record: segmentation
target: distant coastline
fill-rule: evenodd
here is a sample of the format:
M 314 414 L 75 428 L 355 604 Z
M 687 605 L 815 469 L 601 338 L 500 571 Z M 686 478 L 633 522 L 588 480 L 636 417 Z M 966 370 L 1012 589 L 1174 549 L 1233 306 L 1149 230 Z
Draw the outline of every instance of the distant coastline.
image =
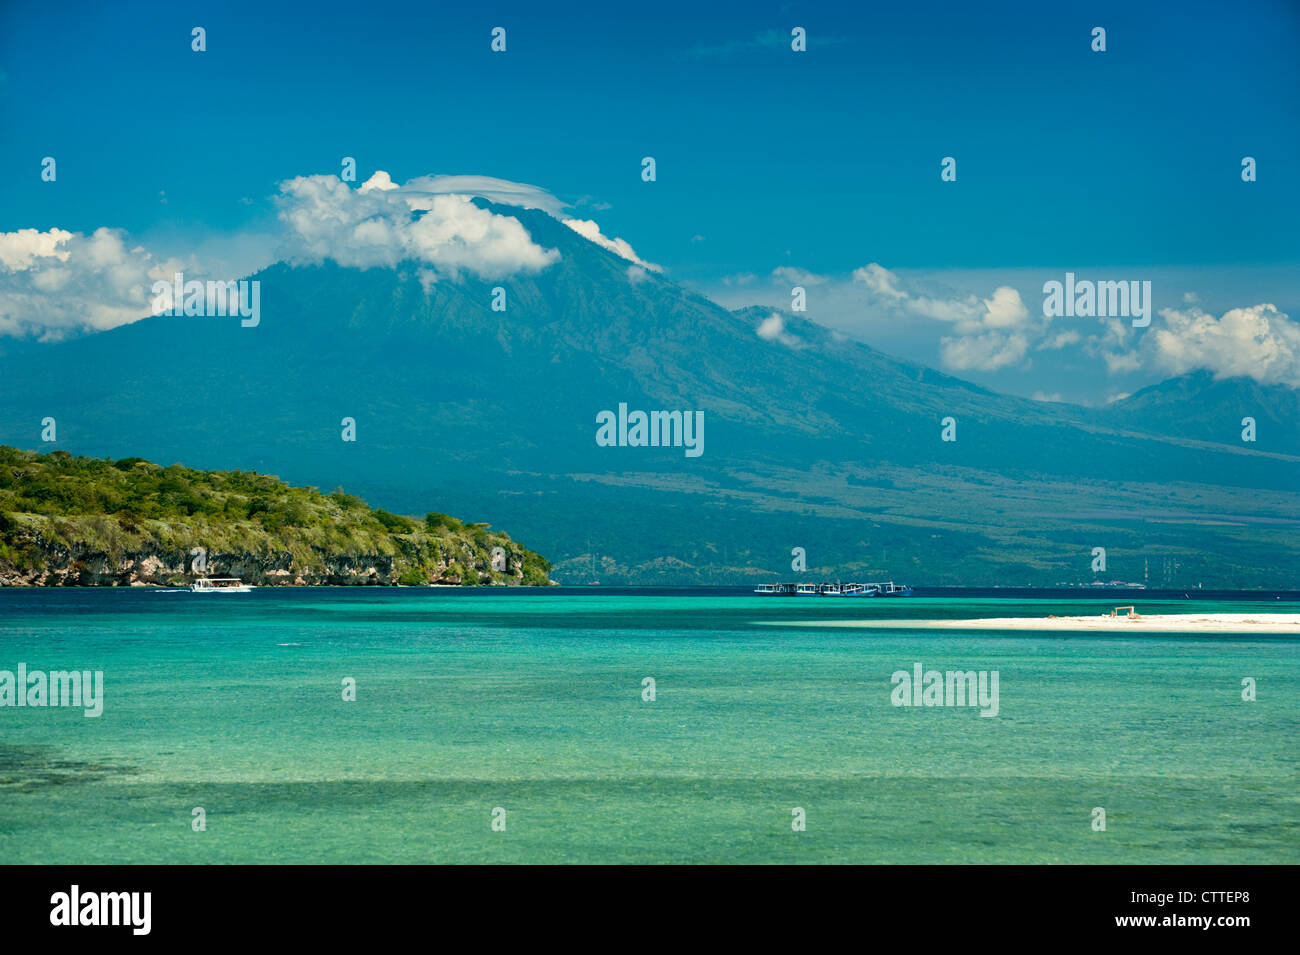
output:
M 186 586 L 199 577 L 236 577 L 256 586 L 550 586 L 550 562 L 499 531 L 433 511 L 420 520 L 375 509 L 341 489 L 329 493 L 288 485 L 277 478 L 246 471 L 201 471 L 177 465 L 162 467 L 139 458 L 114 460 L 77 457 L 61 450 L 42 454 L 0 446 L 0 587 L 104 586 L 113 587 Z
M 765 624 L 784 626 L 910 630 L 961 630 L 1164 633 L 1217 633 L 1230 634 L 1247 633 L 1300 635 L 1300 614 L 1262 613 L 1123 614 L 1116 613 L 1086 616 L 1008 617 L 960 619 L 888 619 L 761 622 Z

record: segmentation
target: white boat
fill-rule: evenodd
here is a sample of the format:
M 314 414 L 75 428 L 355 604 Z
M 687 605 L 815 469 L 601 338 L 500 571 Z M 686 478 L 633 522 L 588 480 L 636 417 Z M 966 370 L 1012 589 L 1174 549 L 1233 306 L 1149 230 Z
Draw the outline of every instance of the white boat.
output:
M 880 591 L 879 585 L 875 584 L 851 583 L 847 583 L 842 585 L 837 595 L 843 597 L 874 597 L 879 595 Z
M 191 584 L 190 591 L 197 593 L 246 593 L 255 588 L 251 585 L 244 584 L 239 578 L 198 578 Z
M 753 592 L 762 595 L 797 596 L 822 596 L 856 598 L 891 597 L 902 597 L 911 596 L 913 592 L 910 586 L 889 582 L 779 583 L 757 585 Z
M 892 581 L 877 585 L 879 596 L 886 597 L 902 597 L 911 596 L 913 592 L 912 588 L 906 584 L 897 585 Z

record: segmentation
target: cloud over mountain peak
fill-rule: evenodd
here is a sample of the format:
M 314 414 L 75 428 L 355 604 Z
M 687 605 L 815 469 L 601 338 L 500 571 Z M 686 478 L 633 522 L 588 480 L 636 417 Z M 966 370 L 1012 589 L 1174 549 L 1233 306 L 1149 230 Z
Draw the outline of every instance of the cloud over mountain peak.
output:
M 327 259 L 353 267 L 391 267 L 409 258 L 434 266 L 442 274 L 454 276 L 466 270 L 486 279 L 503 279 L 513 274 L 537 272 L 559 259 L 558 251 L 539 247 L 516 218 L 476 206 L 469 200 L 480 197 L 495 204 L 540 210 L 558 219 L 582 237 L 643 269 L 662 273 L 662 267 L 642 259 L 625 239 L 603 235 L 598 223 L 565 215 L 566 204 L 541 187 L 480 175 L 428 175 L 397 184 L 386 171 L 380 169 L 355 190 L 335 176 L 299 176 L 281 184 L 280 215 L 290 231 L 284 255 L 292 261 L 318 262 Z
M 348 267 L 393 267 L 403 260 L 414 260 L 434 267 L 441 276 L 454 277 L 469 271 L 484 279 L 499 280 L 520 272 L 538 272 L 559 259 L 559 252 L 538 246 L 517 219 L 473 205 L 469 194 L 440 191 L 439 177 L 426 177 L 398 187 L 382 170 L 356 190 L 335 176 L 317 175 L 296 177 L 280 184 L 280 217 L 288 229 L 284 254 L 290 261 L 314 263 L 328 259 Z

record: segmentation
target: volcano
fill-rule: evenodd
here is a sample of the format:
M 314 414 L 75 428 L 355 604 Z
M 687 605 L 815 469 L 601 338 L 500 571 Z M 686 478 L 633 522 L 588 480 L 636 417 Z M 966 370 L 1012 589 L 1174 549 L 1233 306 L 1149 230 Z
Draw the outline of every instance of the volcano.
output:
M 386 269 L 279 263 L 249 277 L 260 284 L 260 321 L 247 328 L 237 318 L 157 316 L 73 341 L 15 348 L 0 358 L 0 443 L 31 449 L 264 471 L 296 484 L 343 488 L 393 512 L 422 513 L 430 507 L 505 527 L 552 560 L 561 583 L 644 584 L 741 583 L 791 575 L 790 552 L 805 549 L 809 576 L 904 579 L 914 584 L 1023 586 L 1119 579 L 1172 587 L 1294 587 L 1300 567 L 1300 463 L 1295 392 L 1195 374 L 1172 380 L 1101 409 L 1017 399 L 887 355 L 793 314 L 758 308 L 731 311 L 588 240 L 546 212 L 474 200 L 481 207 L 518 220 L 536 243 L 560 255 L 540 272 L 499 281 L 433 276 L 415 260 Z M 602 415 L 621 408 L 696 416 L 708 438 L 695 456 L 670 442 L 598 441 Z M 1255 441 L 1243 441 L 1241 420 L 1259 421 Z M 54 419 L 57 441 L 40 440 L 45 419 Z M 1094 548 L 1106 550 L 1106 569 L 1094 571 Z

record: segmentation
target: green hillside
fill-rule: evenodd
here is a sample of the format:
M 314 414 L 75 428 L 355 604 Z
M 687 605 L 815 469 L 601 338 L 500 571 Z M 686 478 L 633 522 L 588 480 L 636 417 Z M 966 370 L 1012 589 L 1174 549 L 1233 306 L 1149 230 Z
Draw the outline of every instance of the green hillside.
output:
M 19 585 L 86 584 L 181 584 L 197 576 L 236 576 L 261 584 L 323 583 L 547 585 L 550 563 L 498 531 L 433 512 L 421 520 L 370 508 L 362 499 L 339 490 L 327 494 L 310 487 L 293 487 L 272 476 L 243 471 L 201 471 L 177 465 L 163 467 L 138 458 L 110 460 L 73 456 L 63 450 L 42 454 L 0 446 L 0 582 Z

